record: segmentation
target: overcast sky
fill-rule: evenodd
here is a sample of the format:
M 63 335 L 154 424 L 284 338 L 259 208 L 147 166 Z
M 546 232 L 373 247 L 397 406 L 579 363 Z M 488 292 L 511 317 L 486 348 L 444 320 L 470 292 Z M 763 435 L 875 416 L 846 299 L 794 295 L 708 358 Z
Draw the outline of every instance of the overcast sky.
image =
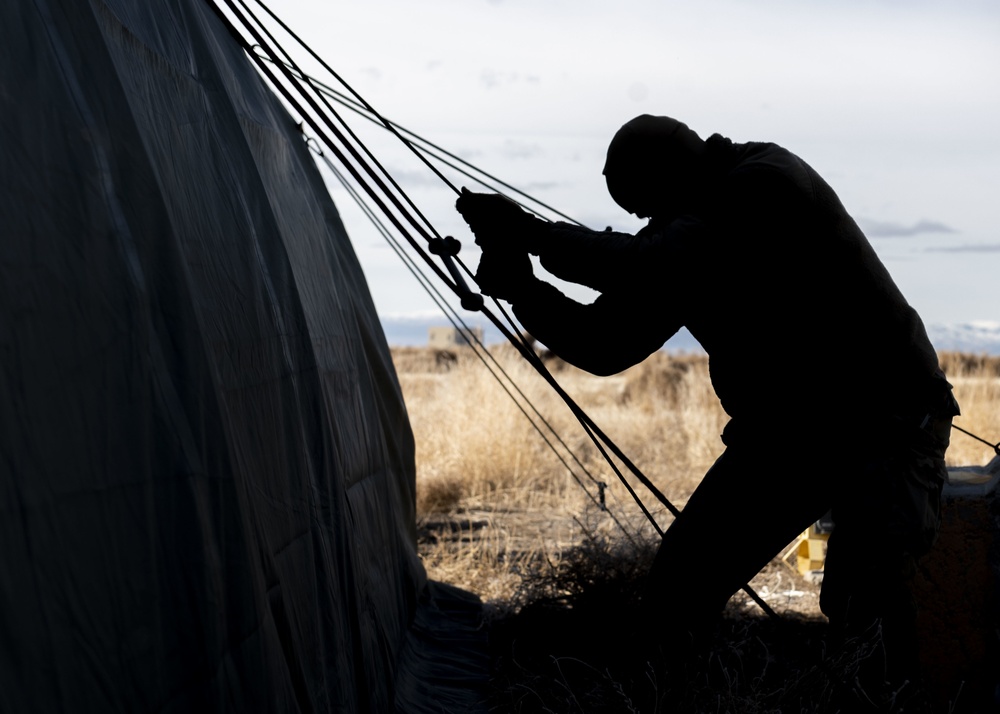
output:
M 600 174 L 608 141 L 621 124 L 639 113 L 674 115 L 704 137 L 717 132 L 739 141 L 774 141 L 797 153 L 824 176 L 862 227 L 903 291 L 929 325 L 1000 320 L 1000 3 L 992 1 L 790 0 L 667 2 L 660 0 L 360 0 L 354 1 L 284 0 L 270 6 L 377 109 L 387 117 L 537 196 L 592 227 L 634 231 L 642 225 L 611 202 Z M 420 312 L 435 309 L 421 288 L 342 192 L 333 192 L 361 261 L 380 314 Z M 358 122 L 358 130 L 438 229 L 462 239 L 464 261 L 474 267 L 479 257 L 454 207 L 452 190 Z

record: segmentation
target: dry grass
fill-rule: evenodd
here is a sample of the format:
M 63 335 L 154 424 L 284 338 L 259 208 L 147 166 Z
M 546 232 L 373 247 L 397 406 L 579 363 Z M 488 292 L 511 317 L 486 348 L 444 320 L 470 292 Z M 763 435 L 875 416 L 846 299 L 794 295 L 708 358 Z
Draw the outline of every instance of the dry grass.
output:
M 941 354 L 941 363 L 954 387 L 954 393 L 960 405 L 962 414 L 954 420 L 955 424 L 987 440 L 992 444 L 1000 443 L 1000 357 L 946 352 Z M 987 463 L 995 454 L 992 447 L 954 430 L 947 457 L 950 465 L 975 465 Z
M 578 466 L 544 426 L 543 430 L 589 491 L 584 491 L 507 394 L 468 348 L 442 354 L 422 347 L 393 350 L 417 446 L 417 484 L 422 556 L 430 577 L 476 593 L 484 600 L 502 649 L 494 652 L 494 702 L 498 711 L 849 711 L 863 694 L 846 687 L 866 658 L 866 642 L 835 657 L 823 650 L 815 589 L 779 564 L 761 575 L 754 588 L 777 595 L 784 590 L 800 598 L 784 608 L 798 628 L 792 638 L 775 638 L 771 624 L 753 616 L 756 607 L 735 596 L 719 634 L 719 647 L 699 675 L 707 678 L 702 688 L 663 677 L 666 666 L 656 653 L 620 660 L 622 638 L 643 624 L 621 621 L 612 614 L 634 610 L 635 585 L 647 567 L 656 542 L 655 533 L 567 408 L 548 385 L 511 350 L 494 350 L 497 360 L 583 464 Z M 723 448 L 719 436 L 727 419 L 710 385 L 706 357 L 657 354 L 624 374 L 598 379 L 552 358 L 547 363 L 561 385 L 677 506 L 681 507 Z M 956 423 L 992 442 L 1000 441 L 1000 358 L 947 353 L 940 355 L 963 410 Z M 948 461 L 955 465 L 984 464 L 994 455 L 991 447 L 954 431 Z M 886 711 L 920 710 L 910 691 L 883 695 L 897 698 Z M 669 523 L 667 512 L 643 490 L 642 497 L 663 527 Z M 595 505 L 598 490 L 587 474 L 607 484 L 608 513 Z M 619 661 L 609 661 L 607 652 L 618 652 Z
M 442 511 L 434 505 L 445 503 L 452 507 L 477 508 L 495 511 L 515 508 L 532 510 L 557 506 L 568 496 L 570 481 L 516 405 L 502 388 L 469 353 L 464 352 L 452 361 L 450 370 L 400 374 L 411 422 L 417 439 L 418 512 Z M 536 383 L 530 398 L 544 413 L 559 408 L 552 396 L 537 389 L 537 380 L 528 366 L 521 361 L 502 354 L 505 369 L 517 385 Z M 557 429 L 565 429 L 567 422 L 556 415 Z
M 593 503 L 501 385 L 467 347 L 445 353 L 425 348 L 398 348 L 393 351 L 416 440 L 418 509 L 419 515 L 479 511 L 489 513 L 547 513 L 557 520 L 586 519 L 588 530 L 606 528 Z M 558 381 L 620 448 L 679 507 L 723 449 L 719 436 L 727 419 L 712 389 L 705 356 L 658 353 L 615 378 L 596 378 L 554 358 L 546 362 Z M 595 498 L 599 491 L 588 475 L 608 484 L 607 497 L 619 518 L 642 532 L 642 515 L 596 448 L 552 389 L 512 350 L 493 349 L 499 364 L 581 462 L 579 466 L 520 396 L 521 403 Z M 956 424 L 995 443 L 1000 437 L 1000 358 L 944 352 L 941 357 L 963 411 Z M 992 447 L 956 431 L 947 457 L 950 465 L 985 464 L 993 455 Z M 661 507 L 653 510 L 662 524 L 670 520 Z M 645 493 L 650 508 L 657 504 Z
M 588 533 L 603 534 L 621 530 L 598 508 L 500 384 L 468 347 L 445 352 L 422 348 L 397 348 L 392 351 L 416 439 L 418 512 L 423 518 L 436 514 L 488 513 L 492 526 L 480 530 L 473 550 L 451 549 L 460 566 L 449 564 L 442 547 L 428 559 L 432 576 L 459 585 L 454 574 L 482 570 L 482 576 L 467 576 L 467 582 L 490 582 L 488 587 L 472 588 L 486 598 L 513 599 L 518 577 L 504 575 L 508 557 L 521 558 L 528 550 L 537 558 L 559 559 L 557 550 L 546 546 L 545 527 L 534 527 L 529 534 L 511 534 L 515 514 L 543 514 L 553 525 L 574 530 L 577 543 Z M 658 353 L 615 378 L 595 378 L 557 359 L 546 360 L 551 373 L 582 407 L 676 506 L 681 506 L 723 448 L 719 436 L 727 419 L 712 389 L 705 356 Z M 595 499 L 599 491 L 588 475 L 607 484 L 607 501 L 616 517 L 634 534 L 647 535 L 652 531 L 597 449 L 553 390 L 512 349 L 493 349 L 502 369 L 528 398 L 520 397 L 505 377 L 500 377 Z M 992 442 L 1000 440 L 1000 357 L 943 352 L 941 357 L 963 411 L 956 424 Z M 950 465 L 984 464 L 994 455 L 991 447 L 956 431 L 947 457 Z M 582 464 L 578 465 L 528 405 L 534 405 Z M 670 517 L 647 493 L 640 494 L 663 526 Z M 509 585 L 497 588 L 493 580 Z
M 393 351 L 417 444 L 418 513 L 439 513 L 461 509 L 512 510 L 547 510 L 567 515 L 582 515 L 588 499 L 566 468 L 496 380 L 492 379 L 470 350 L 458 350 L 443 358 L 433 351 L 409 348 Z M 672 498 L 681 504 L 722 449 L 718 436 L 726 420 L 708 380 L 707 361 L 702 357 L 675 357 L 659 354 L 617 377 L 598 379 L 554 359 L 548 365 L 566 390 L 637 465 Z M 536 415 L 531 416 L 594 494 L 598 491 L 585 472 L 608 484 L 609 500 L 631 500 L 569 410 L 545 382 L 515 354 L 499 348 L 496 359 L 583 465 L 579 466 Z M 526 412 L 532 409 L 518 396 Z
M 824 624 L 819 620 L 786 613 L 780 621 L 752 616 L 730 604 L 708 647 L 678 659 L 675 643 L 650 641 L 647 624 L 637 617 L 639 590 L 656 547 L 653 541 L 638 543 L 592 539 L 567 552 L 559 562 L 527 572 L 517 614 L 493 621 L 491 710 L 503 712 L 729 712 L 741 714 L 793 712 L 932 711 L 921 691 L 909 685 L 887 690 L 858 680 L 877 651 L 878 636 L 849 642 L 835 651 L 826 651 Z

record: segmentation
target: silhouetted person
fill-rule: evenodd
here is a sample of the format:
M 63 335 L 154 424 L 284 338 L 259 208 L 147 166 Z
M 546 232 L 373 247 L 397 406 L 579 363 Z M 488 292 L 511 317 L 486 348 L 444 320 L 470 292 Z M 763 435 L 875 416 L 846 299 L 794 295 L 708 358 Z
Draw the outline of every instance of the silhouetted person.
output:
M 597 375 L 612 375 L 645 359 L 684 325 L 708 352 L 713 385 L 730 419 L 721 436 L 726 448 L 662 539 L 644 598 L 645 608 L 658 617 L 664 637 L 680 645 L 707 630 L 730 597 L 801 532 L 832 508 L 835 528 L 829 541 L 821 606 L 838 636 L 868 636 L 880 628 L 890 677 L 911 676 L 915 665 L 914 604 L 907 583 L 936 536 L 951 417 L 959 412 L 922 324 L 835 193 L 813 169 L 792 153 L 772 143 L 736 143 L 716 133 L 705 141 L 679 120 L 643 115 L 623 125 L 610 143 L 604 172 L 611 197 L 624 209 L 650 222 L 635 235 L 540 221 L 500 196 L 464 192 L 456 204 L 484 249 L 476 279 L 484 293 L 509 301 L 522 326 L 564 360 Z M 596 289 L 600 294 L 590 305 L 576 302 L 533 275 L 529 252 L 555 276 Z

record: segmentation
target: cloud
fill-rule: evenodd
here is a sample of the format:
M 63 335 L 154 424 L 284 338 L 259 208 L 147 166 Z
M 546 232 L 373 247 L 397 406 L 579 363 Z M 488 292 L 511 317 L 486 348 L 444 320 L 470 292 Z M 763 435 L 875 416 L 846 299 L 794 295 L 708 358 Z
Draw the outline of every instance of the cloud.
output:
M 536 84 L 540 82 L 539 76 L 532 74 L 523 75 L 519 72 L 503 71 L 492 69 L 484 69 L 480 74 L 480 82 L 488 89 L 492 89 L 499 86 L 514 84 L 520 82 L 526 82 L 530 84 Z
M 894 222 L 881 222 L 859 217 L 858 222 L 868 237 L 909 237 L 929 233 L 954 233 L 957 231 L 942 223 L 923 219 L 910 226 Z
M 648 87 L 645 83 L 639 82 L 635 82 L 629 85 L 627 92 L 629 99 L 636 102 L 642 102 L 648 97 Z
M 422 186 L 438 186 L 442 185 L 441 179 L 428 169 L 424 170 L 392 169 L 389 167 L 388 172 L 399 185 L 413 187 Z
M 477 148 L 460 148 L 451 152 L 462 159 L 471 163 L 476 158 L 484 155 L 484 150 Z
M 537 157 L 543 154 L 543 149 L 537 144 L 524 142 L 513 140 L 506 140 L 500 150 L 500 152 L 504 157 L 514 159 L 528 159 Z
M 518 186 L 518 188 L 528 193 L 536 191 L 546 191 L 566 185 L 566 182 L 548 181 L 537 181 L 533 182 L 528 182 Z
M 926 248 L 924 252 L 970 253 L 996 253 L 1000 252 L 1000 244 L 968 244 L 957 246 Z

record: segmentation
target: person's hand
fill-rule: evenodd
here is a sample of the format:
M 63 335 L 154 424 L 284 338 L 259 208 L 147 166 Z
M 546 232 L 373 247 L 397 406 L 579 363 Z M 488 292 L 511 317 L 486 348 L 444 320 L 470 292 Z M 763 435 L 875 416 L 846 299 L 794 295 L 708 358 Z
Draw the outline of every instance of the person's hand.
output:
M 505 246 L 511 249 L 524 251 L 528 249 L 531 232 L 537 219 L 514 202 L 499 194 L 474 193 L 463 187 L 462 192 L 456 202 L 456 208 L 466 221 L 475 236 L 475 242 L 484 248 L 488 246 L 495 247 Z
M 484 249 L 476 274 L 475 279 L 482 293 L 492 297 L 512 302 L 534 278 L 531 260 L 526 252 L 512 250 L 507 248 Z

